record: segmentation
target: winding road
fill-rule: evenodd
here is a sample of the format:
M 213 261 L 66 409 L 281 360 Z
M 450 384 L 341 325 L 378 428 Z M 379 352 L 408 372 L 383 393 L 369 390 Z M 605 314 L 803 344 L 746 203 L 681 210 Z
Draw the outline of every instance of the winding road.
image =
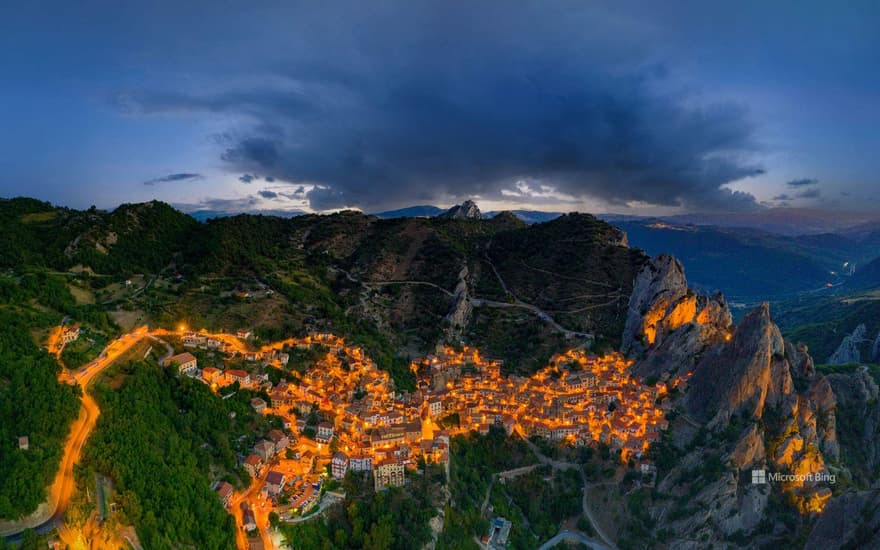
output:
M 585 536 L 580 533 L 568 531 L 562 531 L 539 547 L 539 550 L 548 550 L 554 547 L 563 540 L 570 540 L 579 542 L 594 550 L 608 550 L 610 548 Z
M 516 432 L 524 441 L 541 462 L 550 466 L 555 469 L 567 470 L 568 469 L 576 469 L 579 473 L 582 479 L 583 485 L 582 509 L 584 514 L 601 540 L 604 546 L 596 541 L 591 541 L 591 547 L 598 548 L 604 550 L 612 550 L 617 548 L 612 541 L 611 537 L 604 532 L 593 515 L 588 500 L 588 491 L 589 485 L 585 474 L 582 467 L 578 464 L 555 460 L 548 457 L 541 452 L 539 448 L 526 437 L 520 430 Z M 575 533 L 565 531 L 557 535 L 558 537 L 564 533 L 568 533 L 568 535 L 575 536 Z M 540 548 L 547 547 L 548 542 Z M 586 537 L 581 537 L 587 540 Z
M 146 326 L 143 326 L 111 342 L 98 358 L 73 373 L 61 373 L 60 380 L 78 384 L 82 389 L 82 406 L 78 417 L 71 426 L 71 431 L 65 444 L 62 460 L 56 477 L 49 489 L 47 501 L 40 505 L 34 513 L 17 521 L 0 523 L 0 534 L 12 542 L 17 542 L 22 532 L 28 529 L 33 529 L 41 534 L 46 534 L 61 526 L 75 486 L 73 471 L 74 467 L 79 461 L 82 449 L 88 437 L 94 428 L 100 411 L 96 401 L 88 394 L 88 388 L 94 377 L 111 364 L 136 343 L 145 337 L 151 336 Z

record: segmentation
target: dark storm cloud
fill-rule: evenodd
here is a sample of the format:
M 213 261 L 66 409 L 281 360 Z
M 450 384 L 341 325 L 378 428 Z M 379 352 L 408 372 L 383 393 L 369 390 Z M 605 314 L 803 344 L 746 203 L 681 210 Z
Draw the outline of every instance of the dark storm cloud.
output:
M 269 199 L 273 199 L 278 197 L 279 193 L 269 190 L 259 190 L 258 195 L 264 198 Z
M 772 200 L 777 201 L 789 201 L 793 199 L 794 197 L 786 193 L 785 193 L 778 195 L 774 196 Z
M 567 2 L 533 3 L 514 13 L 502 2 L 487 2 L 468 12 L 412 7 L 393 10 L 353 8 L 358 15 L 332 18 L 332 30 L 305 22 L 291 34 L 303 42 L 296 59 L 277 61 L 272 78 L 231 91 L 183 93 L 138 91 L 124 95 L 116 102 L 132 114 L 222 113 L 242 122 L 216 138 L 229 170 L 313 185 L 306 198 L 316 210 L 356 205 L 367 210 L 394 203 L 470 197 L 500 198 L 520 180 L 544 186 L 563 196 L 600 199 L 620 206 L 634 201 L 707 210 L 747 210 L 761 207 L 751 194 L 729 189 L 726 184 L 763 173 L 763 169 L 749 160 L 760 148 L 747 112 L 738 104 L 708 102 L 683 92 L 671 91 L 664 70 L 633 64 L 620 71 L 624 47 L 609 48 L 609 36 L 626 31 L 610 24 L 595 33 L 583 33 L 584 11 Z
M 254 181 L 254 180 L 258 177 L 251 174 L 243 174 L 237 179 L 243 183 L 249 184 L 250 183 Z
M 184 182 L 202 180 L 203 176 L 197 173 L 176 173 L 148 180 L 143 182 L 144 185 L 154 185 L 162 183 Z
M 239 139 L 229 135 L 218 136 L 218 141 L 230 143 L 229 147 L 220 155 L 222 159 L 234 165 L 251 165 L 263 167 L 268 169 L 274 167 L 279 158 L 279 142 L 265 137 L 250 137 Z
M 792 180 L 787 182 L 786 185 L 792 188 L 797 188 L 807 186 L 815 185 L 819 183 L 817 179 L 809 178 L 798 179 Z

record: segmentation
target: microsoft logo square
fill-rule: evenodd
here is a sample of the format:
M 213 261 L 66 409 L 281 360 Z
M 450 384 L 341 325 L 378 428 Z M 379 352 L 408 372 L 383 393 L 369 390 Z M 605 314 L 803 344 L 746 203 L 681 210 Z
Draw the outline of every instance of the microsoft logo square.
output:
M 766 474 L 765 470 L 761 469 L 756 469 L 751 471 L 752 477 L 752 484 L 766 484 L 767 480 L 766 479 Z

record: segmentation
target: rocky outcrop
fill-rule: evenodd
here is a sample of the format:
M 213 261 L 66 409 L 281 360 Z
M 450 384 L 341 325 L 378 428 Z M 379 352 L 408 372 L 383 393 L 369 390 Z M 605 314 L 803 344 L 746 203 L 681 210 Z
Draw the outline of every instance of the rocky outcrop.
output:
M 872 353 L 871 360 L 876 363 L 880 362 L 880 332 L 879 332 L 875 339 L 872 348 Z
M 866 339 L 867 330 L 865 324 L 859 324 L 850 335 L 844 337 L 840 345 L 837 349 L 828 359 L 828 364 L 838 364 L 857 363 L 861 361 L 860 351 L 859 348 Z
M 736 444 L 734 450 L 730 453 L 729 458 L 740 470 L 744 469 L 748 466 L 761 462 L 765 457 L 765 450 L 763 438 L 763 432 L 756 423 L 753 423 L 743 432 Z
M 656 343 L 657 325 L 665 315 L 667 309 L 683 300 L 689 294 L 683 267 L 678 260 L 668 255 L 660 255 L 649 262 L 636 277 L 629 303 L 626 323 L 622 339 L 622 349 L 623 353 L 639 352 Z
M 825 470 L 825 457 L 836 460 L 839 454 L 836 432 L 835 397 L 827 378 L 816 375 L 805 347 L 796 347 L 784 341 L 778 328 L 770 319 L 769 305 L 763 304 L 743 318 L 730 342 L 719 345 L 699 363 L 690 381 L 690 388 L 685 400 L 685 408 L 691 416 L 707 423 L 711 430 L 725 428 L 734 417 L 744 417 L 759 421 L 762 427 L 757 429 L 765 439 L 767 459 L 778 469 L 795 473 L 817 473 Z M 741 468 L 750 465 L 748 458 L 760 459 L 760 454 L 749 450 L 755 443 L 739 444 L 731 457 Z M 797 392 L 793 377 L 801 379 L 808 385 L 805 391 Z
M 789 360 L 792 369 L 792 373 L 795 377 L 806 378 L 812 378 L 816 373 L 814 361 L 810 354 L 806 344 L 800 343 L 796 345 L 786 340 L 785 345 L 785 352 L 786 356 Z
M 644 375 L 654 374 L 658 370 L 671 370 L 678 368 L 690 358 L 700 355 L 708 345 L 722 339 L 732 322 L 726 302 L 720 294 L 710 297 L 698 295 L 689 289 L 681 263 L 670 255 L 660 255 L 647 263 L 636 278 L 630 299 L 622 343 L 622 351 L 626 354 L 641 356 L 649 349 L 653 352 L 643 359 L 637 371 Z
M 848 431 L 845 435 L 853 440 L 840 442 L 850 448 L 849 457 L 851 461 L 860 460 L 865 464 L 849 464 L 850 467 L 862 467 L 869 477 L 873 477 L 869 472 L 876 472 L 880 465 L 880 400 L 880 389 L 868 372 L 866 367 L 858 367 L 852 374 L 832 374 L 828 376 L 828 381 L 837 400 L 841 413 L 849 417 L 851 428 L 855 428 L 855 432 Z
M 830 500 L 824 511 L 819 517 L 808 538 L 804 550 L 826 550 L 844 548 L 873 549 L 880 548 L 880 492 L 874 491 L 848 492 Z
M 462 204 L 454 206 L 438 216 L 439 218 L 460 219 L 482 219 L 482 214 L 475 202 L 466 199 Z
M 452 308 L 446 317 L 449 325 L 445 335 L 445 341 L 451 345 L 455 345 L 459 344 L 464 328 L 467 326 L 472 310 L 472 304 L 469 297 L 468 286 L 468 279 L 469 271 L 467 265 L 463 265 L 458 276 L 458 281 L 453 296 L 453 304 Z
M 799 416 L 799 428 L 806 441 L 813 442 L 818 442 L 819 449 L 825 457 L 837 461 L 840 456 L 840 449 L 837 434 L 837 410 L 838 400 L 828 379 L 823 376 L 815 377 L 804 398 L 798 410 Z
M 723 450 L 725 463 L 735 466 L 737 472 L 763 467 L 779 473 L 805 474 L 829 474 L 826 464 L 839 458 L 835 411 L 837 403 L 829 381 L 818 373 L 806 346 L 786 342 L 771 318 L 769 305 L 765 303 L 748 313 L 736 327 L 732 325 L 730 313 L 722 296 L 706 297 L 688 289 L 681 264 L 671 256 L 661 256 L 652 260 L 637 276 L 631 298 L 622 348 L 636 359 L 632 372 L 641 376 L 671 374 L 675 380 L 687 380 L 687 391 L 680 406 L 694 425 L 703 426 L 715 439 L 713 450 Z M 747 532 L 754 528 L 763 512 L 763 504 L 742 502 L 743 487 L 733 493 L 737 498 L 724 499 L 722 488 L 721 493 L 702 499 L 716 508 L 746 506 L 755 513 L 732 512 L 729 520 L 720 521 L 715 517 L 715 523 L 727 536 L 739 528 Z M 820 510 L 831 494 L 825 485 L 807 480 L 786 484 L 784 491 L 803 514 Z M 704 460 L 700 450 L 690 452 L 696 461 Z M 766 500 L 766 494 L 758 492 L 755 497 Z
M 760 418 L 767 402 L 772 407 L 778 406 L 786 395 L 791 391 L 792 381 L 788 372 L 780 363 L 784 358 L 784 343 L 779 329 L 770 321 L 769 305 L 765 303 L 746 315 L 736 330 L 731 341 L 719 345 L 699 363 L 690 382 L 691 390 L 687 395 L 686 406 L 691 415 L 713 424 L 724 423 L 733 416 L 742 413 L 755 418 Z

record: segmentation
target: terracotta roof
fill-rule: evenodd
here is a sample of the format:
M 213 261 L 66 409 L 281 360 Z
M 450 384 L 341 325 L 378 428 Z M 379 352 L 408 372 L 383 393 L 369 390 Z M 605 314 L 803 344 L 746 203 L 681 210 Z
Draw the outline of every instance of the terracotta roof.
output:
M 178 354 L 171 357 L 167 360 L 167 364 L 181 364 L 186 363 L 192 361 L 196 361 L 196 357 L 188 352 L 183 352 L 185 353 Z

